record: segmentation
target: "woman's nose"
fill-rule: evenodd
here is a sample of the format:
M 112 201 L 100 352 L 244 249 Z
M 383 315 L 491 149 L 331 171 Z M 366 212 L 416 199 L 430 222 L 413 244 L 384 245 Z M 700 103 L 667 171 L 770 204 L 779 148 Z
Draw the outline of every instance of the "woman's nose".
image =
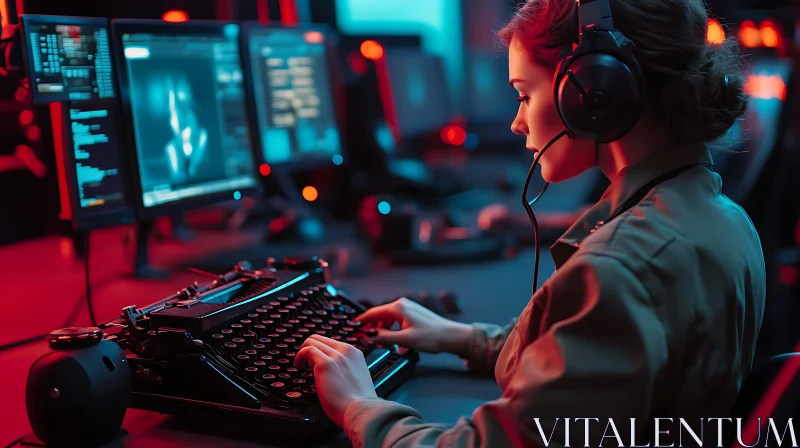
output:
M 518 114 L 513 122 L 512 121 L 511 129 L 513 133 L 519 135 L 523 135 L 521 136 L 527 135 L 528 131 L 527 126 L 525 122 L 519 114 Z

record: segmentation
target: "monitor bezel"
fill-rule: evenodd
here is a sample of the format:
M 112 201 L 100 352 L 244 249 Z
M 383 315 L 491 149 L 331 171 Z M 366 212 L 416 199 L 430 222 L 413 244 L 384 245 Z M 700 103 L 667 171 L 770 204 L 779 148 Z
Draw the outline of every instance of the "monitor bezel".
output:
M 113 19 L 111 23 L 111 43 L 113 51 L 117 54 L 115 67 L 119 88 L 118 92 L 123 113 L 125 140 L 130 168 L 135 206 L 140 219 L 150 219 L 234 200 L 233 193 L 239 191 L 242 198 L 260 195 L 262 187 L 258 174 L 259 157 L 257 148 L 253 147 L 252 138 L 250 138 L 253 161 L 252 175 L 255 181 L 252 187 L 231 189 L 196 197 L 182 199 L 148 207 L 144 206 L 143 193 L 139 167 L 132 108 L 130 101 L 129 80 L 123 47 L 122 36 L 127 33 L 165 33 L 178 31 L 188 34 L 223 34 L 225 27 L 232 25 L 238 26 L 240 36 L 242 31 L 241 23 L 230 21 L 195 20 L 182 23 L 170 23 L 153 19 Z M 247 112 L 246 121 L 251 137 L 253 133 L 251 115 Z M 245 104 L 249 103 L 247 85 L 244 83 Z M 239 45 L 240 61 L 242 56 L 241 49 L 241 39 L 236 39 Z M 246 69 L 242 66 L 243 73 Z
M 272 171 L 280 170 L 292 173 L 297 172 L 306 172 L 321 168 L 336 167 L 341 168 L 347 166 L 349 157 L 345 143 L 345 136 L 344 117 L 346 112 L 344 86 L 338 64 L 338 49 L 339 41 L 338 36 L 329 25 L 321 24 L 309 24 L 287 25 L 277 22 L 269 22 L 264 24 L 254 21 L 242 21 L 241 44 L 244 68 L 244 78 L 249 94 L 254 95 L 255 90 L 249 44 L 250 36 L 254 30 L 271 29 L 297 30 L 301 33 L 317 31 L 324 35 L 325 58 L 327 67 L 337 129 L 339 137 L 339 154 L 344 162 L 336 166 L 333 161 L 333 154 L 310 155 L 302 159 L 272 164 L 267 161 L 262 150 L 262 143 L 257 106 L 254 97 L 248 99 L 248 110 L 251 123 L 251 134 L 254 147 L 260 164 L 268 164 Z
M 29 27 L 35 24 L 58 24 L 80 26 L 90 26 L 105 27 L 107 31 L 112 59 L 112 64 L 114 64 L 114 53 L 112 48 L 110 20 L 106 18 L 64 16 L 52 15 L 30 14 L 22 14 L 19 16 L 21 44 L 23 48 L 22 55 L 24 64 L 29 76 L 31 100 L 33 104 L 47 104 L 55 102 L 79 102 L 68 98 L 64 99 L 54 99 L 50 98 L 50 94 L 39 93 L 34 86 L 31 74 L 35 72 L 32 68 L 31 56 L 33 51 L 32 44 L 27 35 Z M 94 98 L 89 100 L 80 100 L 83 101 L 114 100 L 114 98 Z M 119 92 L 116 83 L 116 74 L 112 75 L 117 90 L 115 97 L 118 98 Z

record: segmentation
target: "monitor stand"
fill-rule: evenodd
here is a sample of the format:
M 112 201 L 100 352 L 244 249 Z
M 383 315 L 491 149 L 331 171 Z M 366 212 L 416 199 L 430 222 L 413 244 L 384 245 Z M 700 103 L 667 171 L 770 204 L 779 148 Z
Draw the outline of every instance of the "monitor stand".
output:
M 162 280 L 169 278 L 169 274 L 165 271 L 156 268 L 149 265 L 149 237 L 153 229 L 153 220 L 137 221 L 136 229 L 135 254 L 134 256 L 132 277 L 139 279 Z

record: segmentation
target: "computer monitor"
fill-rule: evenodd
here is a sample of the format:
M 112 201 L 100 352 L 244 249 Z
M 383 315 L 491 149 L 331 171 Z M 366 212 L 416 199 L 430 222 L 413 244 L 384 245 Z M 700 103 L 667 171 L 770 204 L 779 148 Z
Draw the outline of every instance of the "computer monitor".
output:
M 245 63 L 247 73 L 246 78 L 253 96 L 256 137 L 264 162 L 273 167 L 291 169 L 298 166 L 307 168 L 315 164 L 343 164 L 341 139 L 334 87 L 334 70 L 328 53 L 333 35 L 320 26 L 282 27 L 276 24 L 265 26 L 249 24 L 243 33 L 247 57 Z
M 113 63 L 109 46 L 108 20 L 101 18 L 70 17 L 37 15 L 22 15 L 25 61 L 30 77 L 32 101 L 36 104 L 55 102 L 109 99 L 116 97 L 112 67 Z
M 107 19 L 30 15 L 22 15 L 22 34 L 25 64 L 30 77 L 34 103 L 50 102 L 61 199 L 61 219 L 72 221 L 76 230 L 88 230 L 133 222 L 135 218 L 131 197 L 127 188 L 127 172 L 118 128 L 120 116 L 117 91 L 115 87 Z
M 386 59 L 400 134 L 404 137 L 412 138 L 432 132 L 438 132 L 449 123 L 453 112 L 453 104 L 447 83 L 443 60 L 439 57 L 414 48 L 394 48 L 386 50 Z
M 232 23 L 198 21 L 178 24 L 146 20 L 113 20 L 112 25 L 112 40 L 119 57 L 117 70 L 123 107 L 128 128 L 128 139 L 133 145 L 132 155 L 136 203 L 139 216 L 145 219 L 255 193 L 259 189 L 246 105 L 247 97 L 240 54 L 240 25 Z

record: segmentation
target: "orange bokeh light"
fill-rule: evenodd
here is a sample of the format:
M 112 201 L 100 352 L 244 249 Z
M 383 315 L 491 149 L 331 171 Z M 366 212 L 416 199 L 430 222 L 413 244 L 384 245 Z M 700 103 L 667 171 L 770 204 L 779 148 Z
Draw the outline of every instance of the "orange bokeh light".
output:
M 754 98 L 767 100 L 772 99 L 778 99 L 785 102 L 787 95 L 787 87 L 785 81 L 778 75 L 768 75 L 764 74 L 754 75 L 750 74 L 746 79 L 744 86 L 744 90 L 746 94 Z
M 724 29 L 720 23 L 717 19 L 709 19 L 708 22 L 706 37 L 707 43 L 711 45 L 722 45 L 725 41 L 726 37 Z
M 162 20 L 167 22 L 178 23 L 185 22 L 189 20 L 189 15 L 185 11 L 179 10 L 172 10 L 165 12 L 162 16 Z
M 384 54 L 384 50 L 382 46 L 377 42 L 373 40 L 367 40 L 362 43 L 360 48 L 362 55 L 366 58 L 370 60 L 378 60 L 382 58 Z
M 318 192 L 316 188 L 312 186 L 307 186 L 303 188 L 302 193 L 303 198 L 308 201 L 311 202 L 315 201 L 318 197 Z
M 760 32 L 760 37 L 762 44 L 766 47 L 775 48 L 780 47 L 781 43 L 781 34 L 778 29 L 776 25 L 771 21 L 765 21 L 761 23 Z
M 738 35 L 739 40 L 744 47 L 750 48 L 757 47 L 761 45 L 761 34 L 756 27 L 754 22 L 750 21 L 745 21 L 741 24 Z
M 325 38 L 324 34 L 318 31 L 309 31 L 304 34 L 304 38 L 306 42 L 310 43 L 317 44 L 324 42 Z

